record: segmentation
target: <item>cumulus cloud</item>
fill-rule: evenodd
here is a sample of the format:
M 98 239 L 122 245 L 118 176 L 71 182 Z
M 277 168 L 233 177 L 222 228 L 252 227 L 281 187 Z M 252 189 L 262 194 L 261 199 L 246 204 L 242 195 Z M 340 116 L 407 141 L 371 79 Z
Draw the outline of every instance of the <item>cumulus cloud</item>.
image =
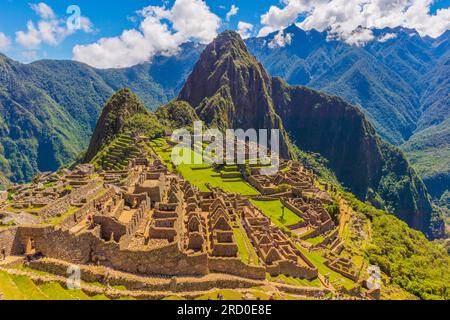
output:
M 240 34 L 243 39 L 246 39 L 250 37 L 252 33 L 253 29 L 254 26 L 251 24 L 246 22 L 240 21 L 238 23 L 238 28 L 237 32 Z
M 230 9 L 230 10 L 226 15 L 226 21 L 230 21 L 231 17 L 237 15 L 237 14 L 239 10 L 240 9 L 233 4 Z
M 171 9 L 166 6 L 148 6 L 138 11 L 141 21 L 138 29 L 124 30 L 120 36 L 101 39 L 95 43 L 84 45 L 78 45 L 73 48 L 73 58 L 77 60 L 99 68 L 110 68 L 127 67 L 150 60 L 155 54 L 163 54 L 170 55 L 176 53 L 182 43 L 191 40 L 195 40 L 201 43 L 209 43 L 216 37 L 221 21 L 219 17 L 212 13 L 204 1 L 200 0 L 176 0 Z
M 272 49 L 279 47 L 285 47 L 286 45 L 290 45 L 292 42 L 292 34 L 290 33 L 285 34 L 283 30 L 280 30 L 268 44 L 268 47 Z
M 8 50 L 10 46 L 11 42 L 10 38 L 4 34 L 5 33 L 0 32 L 0 50 Z
M 305 18 L 297 25 L 306 30 L 314 28 L 320 31 L 329 30 L 330 33 L 339 38 L 353 44 L 360 44 L 365 40 L 370 40 L 374 38 L 369 29 L 374 28 L 394 27 L 398 26 L 415 29 L 422 36 L 437 37 L 450 28 L 450 8 L 436 10 L 434 14 L 430 14 L 430 7 L 434 0 L 399 0 L 395 1 L 385 0 L 281 0 L 281 6 L 271 6 L 267 13 L 261 16 L 261 22 L 263 26 L 258 35 L 263 36 L 281 29 L 298 20 L 301 15 Z
M 17 43 L 28 49 L 33 49 L 38 47 L 42 43 L 53 45 L 59 44 L 62 40 L 76 31 L 75 29 L 67 27 L 66 21 L 57 17 L 51 7 L 42 2 L 38 4 L 31 4 L 30 6 L 36 13 L 40 19 L 36 23 L 31 20 L 27 22 L 27 31 L 19 31 L 15 33 Z M 80 29 L 85 32 L 92 32 L 92 24 L 88 18 L 82 16 L 80 19 Z

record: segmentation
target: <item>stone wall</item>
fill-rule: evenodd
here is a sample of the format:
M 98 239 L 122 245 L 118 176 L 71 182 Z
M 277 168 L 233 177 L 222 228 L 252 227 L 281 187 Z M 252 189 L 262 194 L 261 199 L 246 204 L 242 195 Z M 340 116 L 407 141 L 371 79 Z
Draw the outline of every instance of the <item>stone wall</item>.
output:
M 106 192 L 96 198 L 92 201 L 90 201 L 82 207 L 66 218 L 60 223 L 61 228 L 69 229 L 76 225 L 80 221 L 85 218 L 88 213 L 93 212 L 97 203 L 102 203 L 113 196 L 114 196 L 115 192 L 113 188 L 109 188 Z
M 282 260 L 277 262 L 273 265 L 266 267 L 268 272 L 272 276 L 276 276 L 282 274 L 289 276 L 310 280 L 314 279 L 318 276 L 318 272 L 317 268 L 313 268 L 305 266 L 300 266 L 292 261 L 290 260 Z
M 63 230 L 52 226 L 31 227 L 19 227 L 17 235 L 21 250 L 17 250 L 16 254 L 23 254 L 26 243 L 30 239 L 34 239 L 36 251 L 40 252 L 47 257 L 64 260 L 76 264 L 86 264 L 93 261 L 93 257 L 101 264 L 107 266 L 126 272 L 153 275 L 153 274 L 164 275 L 201 275 L 208 274 L 208 262 L 206 253 L 195 255 L 187 255 L 180 251 L 177 243 L 146 250 L 121 250 L 119 243 L 104 241 L 98 237 L 99 227 L 92 231 L 74 235 L 67 230 Z
M 102 267 L 82 265 L 78 265 L 81 272 L 81 280 L 92 283 L 104 283 L 106 279 L 111 286 L 123 286 L 130 290 L 168 291 L 177 292 L 204 291 L 216 288 L 229 289 L 254 287 L 262 284 L 260 281 L 250 280 L 222 274 L 215 274 L 211 276 L 191 278 L 177 278 L 175 282 L 169 277 L 146 277 L 125 273 Z M 30 266 L 34 269 L 62 276 L 67 276 L 67 271 L 71 264 L 63 261 L 47 258 L 30 262 Z
M 71 193 L 51 203 L 43 208 L 39 213 L 42 217 L 46 218 L 50 218 L 58 216 L 63 214 L 69 210 L 71 203 L 78 203 L 84 198 L 88 198 L 98 192 L 103 187 L 100 185 L 98 185 L 96 181 L 93 181 L 88 184 L 72 191 Z
M 123 224 L 118 221 L 114 218 L 109 216 L 94 215 L 93 222 L 100 225 L 100 230 L 101 238 L 107 241 L 115 240 L 115 242 L 119 242 L 122 237 L 127 233 L 127 227 Z
M 2 258 L 1 254 L 4 250 L 5 255 L 8 256 L 14 253 L 16 244 L 15 239 L 17 231 L 17 227 L 12 227 L 14 228 L 0 229 L 0 259 Z
M 208 257 L 208 264 L 210 272 L 230 274 L 246 278 L 254 279 L 259 280 L 264 280 L 265 278 L 266 268 L 259 266 L 251 266 L 244 263 L 238 258 Z

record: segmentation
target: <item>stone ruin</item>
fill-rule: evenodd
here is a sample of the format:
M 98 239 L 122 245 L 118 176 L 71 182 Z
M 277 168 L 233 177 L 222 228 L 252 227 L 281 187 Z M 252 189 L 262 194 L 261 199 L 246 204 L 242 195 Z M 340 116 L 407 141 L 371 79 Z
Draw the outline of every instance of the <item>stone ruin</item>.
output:
M 281 274 L 300 278 L 313 279 L 318 276 L 318 271 L 299 248 L 297 243 L 245 198 L 213 188 L 208 192 L 202 192 L 180 177 L 169 172 L 166 166 L 154 155 L 138 154 L 125 170 L 95 172 L 91 165 L 78 166 L 72 170 L 63 170 L 59 175 L 45 174 L 37 178 L 33 184 L 15 187 L 14 204 L 29 201 L 35 205 L 40 184 L 48 184 L 52 188 L 46 193 L 47 201 L 43 207 L 46 216 L 60 216 L 64 217 L 58 225 L 43 225 L 17 227 L 9 252 L 13 254 L 25 254 L 32 238 L 33 249 L 47 257 L 64 260 L 71 263 L 104 265 L 121 271 L 151 275 L 194 275 L 199 276 L 211 273 L 231 274 L 254 279 L 265 279 L 266 272 L 275 277 Z M 327 257 L 330 268 L 350 276 L 356 276 L 350 261 L 339 256 L 339 243 L 334 232 L 336 225 L 323 205 L 333 203 L 329 193 L 334 191 L 328 184 L 318 188 L 317 176 L 296 162 L 282 160 L 280 172 L 273 176 L 260 175 L 260 167 L 250 165 L 250 175 L 245 179 L 263 194 L 279 200 L 303 220 L 299 225 L 292 226 L 291 230 L 302 238 L 303 232 L 308 233 L 304 238 L 333 233 L 333 237 L 325 237 L 332 247 L 337 249 Z M 258 261 L 243 261 L 236 236 L 242 230 L 248 238 L 247 250 L 254 251 Z M 69 194 L 58 194 L 58 188 L 71 185 Z M 287 185 L 291 187 L 285 190 L 278 187 Z M 75 204 L 76 210 L 70 213 Z

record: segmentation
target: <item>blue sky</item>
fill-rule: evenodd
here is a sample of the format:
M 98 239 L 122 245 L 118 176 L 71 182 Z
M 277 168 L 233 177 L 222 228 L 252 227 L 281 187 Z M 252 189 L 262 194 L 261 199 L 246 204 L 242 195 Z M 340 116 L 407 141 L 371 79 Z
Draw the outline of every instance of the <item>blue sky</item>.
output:
M 43 58 L 62 59 L 75 59 L 95 65 L 96 61 L 105 56 L 107 61 L 98 67 L 115 66 L 136 51 L 149 51 L 150 53 L 128 59 L 125 65 L 141 62 L 160 52 L 174 52 L 181 41 L 192 40 L 207 43 L 219 32 L 225 29 L 238 30 L 238 27 L 247 28 L 242 34 L 255 36 L 277 31 L 293 22 L 303 22 L 302 29 L 330 27 L 340 31 L 343 41 L 354 38 L 353 31 L 357 25 L 372 27 L 351 12 L 343 14 L 345 20 L 341 20 L 341 25 L 345 25 L 348 30 L 336 25 L 332 25 L 320 18 L 319 14 L 346 1 L 342 0 L 320 0 L 315 2 L 306 0 L 206 0 L 206 6 L 199 7 L 201 0 L 127 0 L 90 1 L 84 0 L 43 0 L 44 6 L 38 7 L 39 1 L 0 0 L 0 51 L 17 60 L 25 62 Z M 418 5 L 415 11 L 426 16 L 416 18 L 409 15 L 403 17 L 405 26 L 417 28 L 421 34 L 434 36 L 449 28 L 450 12 L 450 0 L 433 1 L 421 0 L 411 0 Z M 85 19 L 84 29 L 71 32 L 64 30 L 67 17 L 66 10 L 69 5 L 77 5 L 81 10 L 81 14 Z M 158 22 L 147 20 L 147 34 L 142 30 L 146 16 L 137 12 L 148 6 L 156 6 L 163 10 L 153 10 L 151 14 L 158 16 Z M 393 21 L 400 20 L 394 13 L 401 14 L 411 6 L 406 4 L 404 7 L 386 9 L 378 19 L 391 15 Z M 144 35 L 133 34 L 133 39 L 123 44 L 124 40 L 120 38 L 124 30 L 134 30 Z M 376 3 L 381 0 L 345 0 L 356 4 L 371 2 Z M 159 26 L 168 26 L 168 33 L 163 33 L 157 38 Z M 233 4 L 238 9 L 237 13 L 226 18 Z M 95 46 L 101 38 L 109 38 L 111 42 Z M 27 26 L 30 21 L 37 32 L 33 33 Z M 42 31 L 38 27 L 42 20 L 47 28 Z M 363 40 L 371 37 L 366 33 L 358 37 Z M 186 13 L 180 12 L 192 5 L 192 11 Z M 145 42 L 159 42 L 168 40 L 156 46 Z M 197 23 L 205 23 L 200 28 L 194 28 Z M 74 49 L 78 45 L 77 55 L 74 55 Z M 175 1 L 179 2 L 178 8 L 174 6 Z M 17 37 L 21 30 L 23 37 Z

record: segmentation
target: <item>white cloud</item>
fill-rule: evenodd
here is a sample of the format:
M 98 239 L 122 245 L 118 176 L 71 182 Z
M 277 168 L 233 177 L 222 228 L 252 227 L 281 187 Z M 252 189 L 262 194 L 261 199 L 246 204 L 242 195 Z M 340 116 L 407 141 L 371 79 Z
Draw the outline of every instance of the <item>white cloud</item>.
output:
M 204 43 L 210 43 L 216 36 L 221 22 L 220 18 L 211 12 L 205 2 L 201 0 L 176 0 L 172 8 L 165 6 L 148 6 L 138 12 L 142 19 L 139 29 L 124 30 L 120 36 L 101 39 L 95 43 L 84 45 L 78 45 L 73 48 L 73 58 L 77 60 L 99 68 L 110 68 L 127 67 L 150 60 L 156 54 L 164 54 L 168 55 L 176 53 L 181 44 L 192 39 Z
M 5 33 L 0 32 L 0 50 L 8 50 L 10 46 L 11 42 L 10 38 L 4 34 Z
M 381 36 L 377 39 L 380 42 L 386 42 L 392 39 L 394 39 L 398 36 L 396 34 L 392 33 L 387 33 Z
M 241 21 L 239 21 L 238 24 L 238 31 L 237 31 L 241 36 L 244 39 L 246 39 L 250 37 L 253 30 L 253 25 L 249 23 Z
M 230 10 L 226 15 L 226 21 L 230 21 L 231 17 L 237 15 L 237 14 L 239 10 L 240 9 L 233 4 L 230 9 Z
M 30 6 L 37 14 L 40 18 L 45 19 L 52 19 L 56 18 L 56 17 L 51 7 L 50 7 L 46 4 L 42 2 L 41 3 L 35 4 L 30 4 Z
M 306 30 L 314 28 L 320 31 L 328 30 L 337 37 L 351 43 L 360 44 L 364 41 L 373 39 L 373 35 L 366 29 L 402 26 L 408 28 L 416 29 L 421 36 L 437 37 L 450 28 L 450 8 L 436 10 L 436 14 L 430 14 L 430 7 L 434 0 L 323 0 L 282 0 L 282 7 L 271 6 L 267 13 L 261 16 L 261 22 L 263 26 L 258 35 L 263 36 L 283 28 L 296 21 L 302 15 L 306 18 L 297 25 Z
M 66 22 L 56 16 L 51 7 L 42 2 L 38 4 L 30 4 L 31 8 L 36 12 L 40 19 L 36 23 L 31 20 L 27 22 L 27 31 L 16 31 L 16 42 L 25 48 L 30 49 L 36 48 L 42 43 L 53 45 L 58 45 L 62 40 L 76 31 L 75 29 L 67 27 Z M 88 18 L 81 16 L 80 19 L 80 29 L 85 32 L 92 32 L 92 24 Z
M 293 35 L 290 33 L 284 34 L 284 30 L 280 30 L 268 44 L 268 47 L 272 49 L 279 47 L 286 47 L 284 46 L 289 45 L 292 43 L 292 39 Z

